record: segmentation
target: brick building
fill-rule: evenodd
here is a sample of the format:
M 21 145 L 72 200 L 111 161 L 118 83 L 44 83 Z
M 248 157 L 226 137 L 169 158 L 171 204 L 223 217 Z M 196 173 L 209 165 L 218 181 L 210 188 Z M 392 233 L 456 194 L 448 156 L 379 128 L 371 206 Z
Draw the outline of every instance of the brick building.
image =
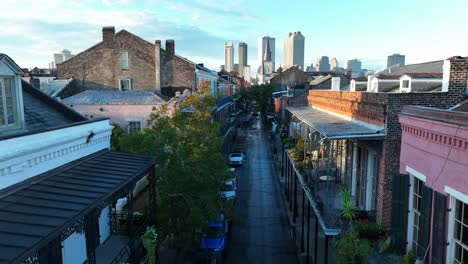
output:
M 196 64 L 175 54 L 175 45 L 174 40 L 166 40 L 165 49 L 162 49 L 160 39 L 153 44 L 125 30 L 115 33 L 115 27 L 103 27 L 102 32 L 102 41 L 62 63 L 57 65 L 57 78 L 62 79 L 74 78 L 82 90 L 150 90 L 163 95 L 173 96 L 175 90 L 182 90 L 186 88 L 196 88 L 195 68 Z
M 392 212 L 392 180 L 399 175 L 399 163 L 401 132 L 398 116 L 404 105 L 417 105 L 447 109 L 464 100 L 468 77 L 468 58 L 454 57 L 445 61 L 442 85 L 440 91 L 415 91 L 406 93 L 398 92 L 367 92 L 316 90 L 310 90 L 308 94 L 308 107 L 287 107 L 285 111 L 289 125 L 289 136 L 296 140 L 303 138 L 308 148 L 304 153 L 311 153 L 309 158 L 313 164 L 313 169 L 308 173 L 302 173 L 295 169 L 295 165 L 287 159 L 284 165 L 286 169 L 286 180 L 292 186 L 302 185 L 302 195 L 307 194 L 307 204 L 313 211 L 312 218 L 306 221 L 318 221 L 319 225 L 310 231 L 312 237 L 325 235 L 325 239 L 319 239 L 321 248 L 325 248 L 325 252 L 317 252 L 309 254 L 309 248 L 304 248 L 305 253 L 316 261 L 326 255 L 325 264 L 333 258 L 333 242 L 343 226 L 339 220 L 341 189 L 348 188 L 351 192 L 352 198 L 357 208 L 366 212 L 370 217 L 394 230 L 393 234 L 397 242 L 401 242 L 403 235 L 399 227 L 401 212 L 397 206 Z M 304 201 L 297 187 L 288 190 L 290 197 L 292 211 L 297 213 L 298 200 Z

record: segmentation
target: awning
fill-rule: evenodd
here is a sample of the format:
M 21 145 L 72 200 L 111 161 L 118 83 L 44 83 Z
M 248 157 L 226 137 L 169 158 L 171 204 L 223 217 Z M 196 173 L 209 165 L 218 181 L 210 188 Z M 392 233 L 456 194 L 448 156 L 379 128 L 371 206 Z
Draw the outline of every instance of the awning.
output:
M 156 164 L 156 158 L 152 157 L 107 151 L 103 151 L 70 163 L 21 183 L 21 186 L 0 192 L 0 263 L 12 263 L 19 262 L 37 252 L 45 245 L 80 220 L 99 204 L 109 202 L 114 196 L 145 175 Z
M 286 109 L 296 118 L 317 131 L 326 138 L 334 140 L 345 139 L 372 139 L 376 140 L 385 138 L 385 132 L 380 128 L 371 124 L 364 124 L 364 122 L 359 122 L 347 119 L 334 114 L 332 114 L 322 110 L 309 107 L 287 107 Z

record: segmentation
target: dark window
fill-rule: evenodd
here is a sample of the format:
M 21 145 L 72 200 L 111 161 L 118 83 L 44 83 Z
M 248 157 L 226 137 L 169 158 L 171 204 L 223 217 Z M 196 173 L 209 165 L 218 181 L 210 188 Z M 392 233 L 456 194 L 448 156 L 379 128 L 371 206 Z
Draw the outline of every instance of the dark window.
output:
M 128 125 L 128 130 L 129 134 L 132 134 L 136 132 L 140 132 L 141 130 L 141 122 L 139 121 L 130 121 Z
M 402 83 L 402 88 L 409 88 L 409 80 L 403 80 Z

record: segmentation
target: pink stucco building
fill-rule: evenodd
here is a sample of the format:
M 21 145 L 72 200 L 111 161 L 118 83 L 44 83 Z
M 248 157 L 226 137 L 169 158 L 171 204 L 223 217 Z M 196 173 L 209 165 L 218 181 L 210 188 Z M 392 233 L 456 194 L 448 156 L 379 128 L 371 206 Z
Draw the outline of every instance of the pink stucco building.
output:
M 166 101 L 161 97 L 150 91 L 102 91 L 88 90 L 63 100 L 64 103 L 78 112 L 90 118 L 94 118 L 105 117 L 110 118 L 110 122 L 117 124 L 123 128 L 126 128 L 130 133 L 141 130 L 147 127 L 148 119 L 153 111 L 160 108 Z
M 395 192 L 394 199 L 401 207 L 401 213 L 408 215 L 406 223 L 401 223 L 406 232 L 407 242 L 407 250 L 414 250 L 418 256 L 425 257 L 426 263 L 468 263 L 468 113 L 460 111 L 454 111 L 414 106 L 403 107 L 399 117 L 402 130 L 400 164 L 399 171 L 402 175 L 394 182 L 394 186 L 400 184 L 399 192 Z

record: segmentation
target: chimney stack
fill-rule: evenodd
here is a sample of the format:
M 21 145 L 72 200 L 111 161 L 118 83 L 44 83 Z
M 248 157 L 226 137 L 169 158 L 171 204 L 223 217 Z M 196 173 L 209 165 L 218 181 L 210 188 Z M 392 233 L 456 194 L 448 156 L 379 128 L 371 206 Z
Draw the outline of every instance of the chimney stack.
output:
M 103 41 L 104 43 L 108 43 L 112 42 L 115 34 L 115 30 L 114 26 L 110 26 L 106 27 L 103 27 L 102 30 Z
M 167 40 L 166 41 L 166 53 L 169 55 L 174 55 L 175 51 L 175 47 L 174 40 L 169 39 Z
M 453 56 L 444 61 L 443 68 L 443 78 L 442 91 L 452 93 L 459 97 L 463 99 L 468 90 L 468 57 Z
M 155 89 L 157 94 L 162 94 L 161 91 L 161 40 L 156 40 L 155 43 Z

